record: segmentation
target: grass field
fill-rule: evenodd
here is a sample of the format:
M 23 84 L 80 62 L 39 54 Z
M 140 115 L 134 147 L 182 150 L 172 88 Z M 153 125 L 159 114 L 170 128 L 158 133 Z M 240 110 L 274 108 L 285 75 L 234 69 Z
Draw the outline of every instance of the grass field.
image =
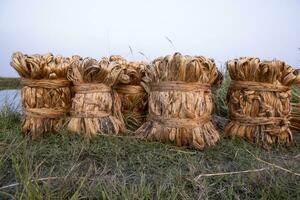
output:
M 0 199 L 300 199 L 300 145 L 288 148 L 280 147 L 265 150 L 239 139 L 231 140 L 223 138 L 216 147 L 202 151 L 191 150 L 153 142 L 149 142 L 128 137 L 99 136 L 90 142 L 79 136 L 62 131 L 58 134 L 48 136 L 40 140 L 32 141 L 20 134 L 20 114 L 5 106 L 0 113 Z M 228 82 L 226 82 L 216 98 L 219 107 L 216 112 L 220 115 L 226 116 L 226 108 L 224 99 Z M 300 134 L 296 134 L 296 140 L 300 143 Z
M 128 137 L 118 137 L 100 136 L 91 141 L 87 141 L 80 137 L 63 132 L 50 136 L 38 141 L 33 141 L 21 136 L 19 132 L 20 120 L 19 114 L 8 111 L 2 112 L 0 118 L 0 193 L 1 199 L 9 198 L 14 199 L 80 199 L 89 198 L 112 199 L 295 199 L 300 198 L 300 147 L 285 148 L 279 147 L 267 151 L 241 140 L 222 139 L 219 145 L 214 148 L 203 151 L 195 151 L 152 142 L 148 142 Z

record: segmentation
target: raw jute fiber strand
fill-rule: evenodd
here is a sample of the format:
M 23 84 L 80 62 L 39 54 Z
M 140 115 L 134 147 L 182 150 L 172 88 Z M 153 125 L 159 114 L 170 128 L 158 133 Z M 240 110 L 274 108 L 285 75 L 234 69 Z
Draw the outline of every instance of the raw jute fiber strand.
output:
M 121 102 L 116 92 L 112 88 L 118 81 L 119 77 L 123 71 L 122 67 L 118 64 L 114 62 L 111 62 L 107 59 L 103 59 L 99 61 L 91 58 L 87 58 L 83 59 L 78 59 L 74 61 L 68 74 L 68 79 L 73 82 L 75 95 L 72 101 L 72 106 L 70 114 L 70 120 L 68 124 L 68 130 L 72 132 L 81 134 L 88 138 L 92 138 L 98 134 L 119 134 L 125 131 L 125 127 L 121 113 Z
M 70 81 L 66 80 L 67 72 L 71 62 L 71 58 L 66 58 L 59 56 L 54 56 L 50 54 L 41 55 L 37 54 L 33 55 L 28 55 L 18 52 L 13 54 L 11 64 L 19 74 L 21 77 L 21 83 L 22 87 L 21 91 L 22 111 L 22 120 L 21 131 L 26 135 L 28 135 L 34 139 L 40 137 L 48 132 L 56 132 L 61 129 L 65 121 L 65 115 L 68 113 L 71 103 Z
M 176 53 L 172 56 L 168 56 L 154 60 L 146 69 L 146 77 L 143 79 L 145 83 L 144 86 L 149 94 L 149 106 L 147 122 L 142 125 L 136 132 L 138 136 L 147 138 L 153 140 L 164 142 L 171 142 L 178 146 L 183 146 L 192 147 L 198 149 L 203 149 L 210 146 L 214 146 L 220 139 L 218 132 L 211 121 L 211 117 L 213 110 L 213 102 L 211 90 L 211 86 L 217 83 L 220 77 L 216 66 L 213 60 L 199 56 L 195 57 L 189 56 L 183 56 L 179 53 Z
M 141 85 L 142 79 L 145 75 L 145 68 L 146 64 L 141 62 L 130 62 L 126 60 L 119 56 L 111 56 L 109 61 L 116 61 L 124 67 L 124 74 L 117 85 L 113 88 L 117 91 L 122 103 L 121 111 L 128 130 L 134 131 L 144 123 L 146 118 L 147 106 L 148 96 L 145 90 Z
M 290 86 L 297 81 L 299 81 L 299 77 L 297 72 L 293 68 L 278 60 L 268 61 L 261 61 L 257 58 L 241 58 L 232 60 L 227 63 L 227 67 L 232 81 L 227 94 L 227 102 L 229 111 L 230 121 L 225 129 L 225 134 L 232 137 L 242 137 L 252 142 L 260 144 L 264 147 L 274 144 L 280 144 L 289 145 L 293 143 L 293 136 L 290 130 L 290 118 L 291 108 L 290 103 L 291 93 Z

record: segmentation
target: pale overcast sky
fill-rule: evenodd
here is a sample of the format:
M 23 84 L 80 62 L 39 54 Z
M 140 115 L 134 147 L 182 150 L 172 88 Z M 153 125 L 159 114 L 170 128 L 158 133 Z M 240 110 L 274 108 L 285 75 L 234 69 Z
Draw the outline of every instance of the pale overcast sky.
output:
M 153 0 L 149 1 L 135 0 L 111 0 L 107 1 L 85 0 L 0 0 L 0 76 L 17 76 L 17 74 L 9 65 L 11 54 L 16 51 L 20 51 L 30 54 L 51 52 L 68 56 L 76 54 L 98 58 L 112 54 L 119 54 L 129 59 L 136 60 L 147 59 L 138 52 L 143 52 L 149 60 L 178 51 L 184 54 L 195 55 L 202 55 L 214 58 L 218 64 L 240 56 L 257 56 L 263 59 L 280 59 L 295 67 L 300 66 L 300 1 L 296 0 L 178 0 Z M 170 38 L 174 44 L 174 48 L 166 38 Z M 132 49 L 134 54 L 130 53 L 129 45 Z

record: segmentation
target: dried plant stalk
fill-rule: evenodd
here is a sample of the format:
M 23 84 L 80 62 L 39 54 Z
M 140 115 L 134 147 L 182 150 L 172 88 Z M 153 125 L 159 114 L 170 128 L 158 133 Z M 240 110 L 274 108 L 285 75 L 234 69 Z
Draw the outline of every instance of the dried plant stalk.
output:
M 91 58 L 86 58 L 84 59 L 78 59 L 72 63 L 71 68 L 68 74 L 68 79 L 73 82 L 75 95 L 72 101 L 72 106 L 70 114 L 70 120 L 68 124 L 68 129 L 69 131 L 82 134 L 86 137 L 90 138 L 99 134 L 118 134 L 124 132 L 125 128 L 121 113 L 121 102 L 116 92 L 111 89 L 117 82 L 124 69 L 115 62 L 111 62 L 107 59 L 103 59 L 99 61 Z
M 228 62 L 227 65 L 230 76 L 232 80 L 227 96 L 227 102 L 229 110 L 230 120 L 231 120 L 226 127 L 225 130 L 226 135 L 242 137 L 247 139 L 252 142 L 260 144 L 264 147 L 267 147 L 272 144 L 282 144 L 289 145 L 293 143 L 293 136 L 290 130 L 290 114 L 291 110 L 290 103 L 291 93 L 290 86 L 294 83 L 299 80 L 298 74 L 293 68 L 278 60 L 268 61 L 261 61 L 257 58 L 240 58 Z
M 59 56 L 54 56 L 51 54 L 41 55 L 37 54 L 33 55 L 28 55 L 17 52 L 13 54 L 12 59 L 11 66 L 14 67 L 21 77 L 21 83 L 22 87 L 21 92 L 22 108 L 23 112 L 21 132 L 33 138 L 38 138 L 48 132 L 55 132 L 61 129 L 65 121 L 65 114 L 69 111 L 71 99 L 70 82 L 66 79 L 67 75 L 67 72 L 71 62 L 71 58 L 66 58 Z
M 117 84 L 115 88 L 121 100 L 122 104 L 121 110 L 127 129 L 131 131 L 135 131 L 139 127 L 145 122 L 147 107 L 148 96 L 145 90 L 141 85 L 142 79 L 145 75 L 145 68 L 146 64 L 141 62 L 130 62 L 126 60 L 120 56 L 111 56 L 109 61 L 115 61 L 124 67 L 124 75 L 120 79 L 119 83 Z
M 154 60 L 151 65 L 148 65 L 146 69 L 146 77 L 143 79 L 146 90 L 149 94 L 149 116 L 147 120 L 136 132 L 138 136 L 163 142 L 172 142 L 179 146 L 186 146 L 198 149 L 204 149 L 205 147 L 214 146 L 219 140 L 219 134 L 211 120 L 211 116 L 213 109 L 213 102 L 211 90 L 211 86 L 219 82 L 221 77 L 213 60 L 201 57 L 182 56 L 179 52 L 172 56 L 168 56 Z

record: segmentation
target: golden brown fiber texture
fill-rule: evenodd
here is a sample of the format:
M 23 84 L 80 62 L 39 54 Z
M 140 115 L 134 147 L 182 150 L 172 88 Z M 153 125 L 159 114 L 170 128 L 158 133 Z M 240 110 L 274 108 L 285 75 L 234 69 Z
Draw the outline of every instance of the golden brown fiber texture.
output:
M 20 52 L 15 52 L 12 57 L 11 66 L 14 67 L 21 77 L 21 83 L 22 87 L 21 91 L 22 111 L 23 109 L 22 121 L 22 125 L 21 129 L 24 134 L 34 138 L 42 137 L 46 132 L 55 132 L 61 129 L 65 121 L 65 116 L 69 110 L 71 101 L 70 82 L 66 79 L 67 75 L 67 72 L 71 62 L 71 58 L 66 58 L 59 56 L 53 56 L 52 54 L 38 55 L 40 54 L 30 55 L 23 54 Z
M 290 86 L 299 79 L 298 73 L 293 68 L 278 60 L 268 61 L 261 61 L 257 58 L 240 58 L 228 62 L 227 65 L 230 76 L 232 80 L 230 87 L 227 94 L 227 102 L 229 110 L 230 120 L 225 129 L 225 134 L 232 137 L 242 137 L 252 142 L 260 144 L 264 147 L 274 144 L 282 144 L 289 145 L 293 143 L 293 136 L 290 130 L 290 118 L 291 108 L 290 103 L 291 93 Z
M 145 122 L 147 107 L 148 96 L 145 90 L 141 85 L 142 79 L 145 75 L 145 68 L 146 64 L 141 62 L 130 62 L 126 60 L 120 56 L 111 56 L 109 61 L 115 61 L 124 67 L 124 75 L 120 79 L 119 83 L 114 88 L 117 92 L 121 100 L 122 104 L 121 108 L 123 117 L 126 124 L 127 129 L 131 131 L 135 131 L 139 127 Z
M 123 72 L 122 66 L 105 58 L 99 61 L 91 58 L 87 58 L 81 59 L 79 58 L 72 63 L 71 68 L 68 74 L 68 79 L 73 82 L 75 95 L 72 100 L 72 104 L 70 120 L 68 124 L 68 130 L 75 133 L 79 133 L 88 138 L 90 138 L 99 134 L 119 134 L 125 131 L 125 127 L 121 113 L 121 102 L 116 92 L 112 88 L 118 81 Z
M 179 53 L 176 53 L 172 56 L 168 56 L 154 60 L 146 69 L 146 77 L 143 79 L 146 90 L 149 94 L 149 116 L 147 120 L 136 132 L 138 136 L 163 142 L 170 142 L 180 146 L 186 146 L 198 149 L 204 149 L 205 147 L 214 146 L 220 139 L 218 132 L 211 121 L 211 115 L 213 111 L 213 99 L 210 87 L 220 82 L 221 77 L 213 60 L 200 56 L 193 57 L 191 56 L 183 56 Z

